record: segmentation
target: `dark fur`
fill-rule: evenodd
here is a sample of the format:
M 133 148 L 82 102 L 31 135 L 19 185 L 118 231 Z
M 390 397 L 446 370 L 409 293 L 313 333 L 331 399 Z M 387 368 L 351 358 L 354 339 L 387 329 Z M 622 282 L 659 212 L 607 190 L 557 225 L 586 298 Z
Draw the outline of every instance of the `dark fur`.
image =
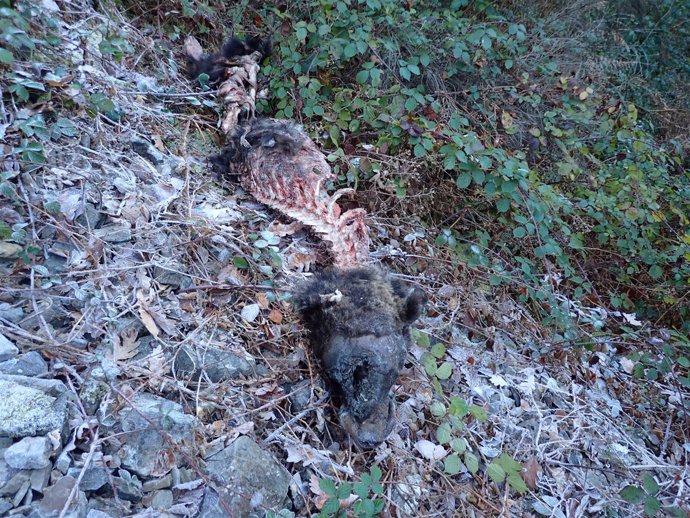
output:
M 346 271 L 326 270 L 298 289 L 294 298 L 294 305 L 310 332 L 315 353 L 322 362 L 327 375 L 335 385 L 343 401 L 340 420 L 358 445 L 369 448 L 384 440 L 393 427 L 394 412 L 388 394 L 402 367 L 411 342 L 409 327 L 419 316 L 426 301 L 425 295 L 420 289 L 412 288 L 374 268 L 360 268 Z M 342 294 L 338 302 L 328 302 L 335 292 Z
M 250 121 L 243 121 L 229 136 L 220 154 L 214 156 L 210 159 L 215 171 L 222 176 L 229 174 L 240 174 L 250 152 L 262 153 L 268 150 L 279 153 L 287 157 L 294 157 L 302 147 L 306 139 L 305 135 L 299 127 L 290 121 L 263 118 Z M 248 142 L 250 147 L 242 145 L 242 137 Z
M 236 38 L 232 38 L 225 43 L 220 51 L 210 54 L 205 54 L 201 58 L 196 59 L 190 56 L 187 57 L 187 74 L 192 79 L 196 79 L 202 74 L 207 74 L 209 77 L 209 84 L 215 84 L 221 79 L 223 72 L 228 66 L 228 61 L 235 57 L 252 54 L 254 52 L 260 52 L 262 61 L 270 55 L 271 51 L 271 45 L 270 40 L 254 36 L 255 37 L 248 37 L 243 41 Z

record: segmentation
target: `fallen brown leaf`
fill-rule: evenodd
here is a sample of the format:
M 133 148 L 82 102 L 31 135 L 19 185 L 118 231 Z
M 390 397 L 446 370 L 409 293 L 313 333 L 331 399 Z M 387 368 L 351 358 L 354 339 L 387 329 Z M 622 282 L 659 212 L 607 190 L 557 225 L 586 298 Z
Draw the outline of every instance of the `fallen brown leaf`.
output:
M 138 310 L 140 318 L 143 324 L 152 336 L 157 337 L 161 333 L 154 319 L 144 306 L 140 305 Z
M 542 469 L 534 455 L 526 461 L 522 463 L 521 473 L 522 477 L 529 488 L 533 490 L 537 489 L 537 480 L 539 473 L 541 473 Z
M 268 300 L 268 299 L 264 293 L 258 293 L 256 297 L 257 302 L 261 308 L 262 309 L 268 309 L 268 308 L 270 304 Z
M 304 226 L 302 222 L 297 221 L 287 224 L 281 223 L 277 221 L 273 221 L 268 227 L 268 230 L 275 235 L 281 237 L 285 237 L 286 235 L 290 235 L 300 230 Z
M 269 312 L 268 316 L 269 320 L 270 320 L 276 324 L 281 324 L 283 320 L 283 317 L 281 312 L 276 309 L 274 309 Z

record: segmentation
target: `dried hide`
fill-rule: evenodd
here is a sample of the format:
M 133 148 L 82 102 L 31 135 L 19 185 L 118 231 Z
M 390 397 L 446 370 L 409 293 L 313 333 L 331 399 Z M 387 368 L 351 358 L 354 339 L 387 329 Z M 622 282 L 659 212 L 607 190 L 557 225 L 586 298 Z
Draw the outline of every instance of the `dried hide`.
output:
M 417 288 L 412 288 L 374 268 L 359 268 L 343 271 L 334 270 L 323 272 L 297 290 L 294 300 L 295 307 L 310 331 L 314 351 L 341 399 L 340 421 L 353 440 L 363 448 L 371 448 L 387 438 L 395 423 L 394 403 L 388 394 L 402 367 L 411 342 L 410 326 L 419 316 L 426 300 L 425 294 Z

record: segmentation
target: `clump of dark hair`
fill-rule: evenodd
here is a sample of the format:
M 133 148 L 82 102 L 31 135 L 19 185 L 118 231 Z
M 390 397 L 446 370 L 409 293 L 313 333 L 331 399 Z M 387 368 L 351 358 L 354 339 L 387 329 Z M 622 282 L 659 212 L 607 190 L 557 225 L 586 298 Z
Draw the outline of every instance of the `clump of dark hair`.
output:
M 228 68 L 228 62 L 237 57 L 251 54 L 255 52 L 259 52 L 261 56 L 260 61 L 262 61 L 270 55 L 271 51 L 271 44 L 269 39 L 263 39 L 257 36 L 249 36 L 243 41 L 236 38 L 232 38 L 227 41 L 219 51 L 212 54 L 205 54 L 199 57 L 187 54 L 187 74 L 192 79 L 196 79 L 202 74 L 207 74 L 209 77 L 209 84 L 216 84 L 221 78 L 225 69 Z
M 388 394 L 402 367 L 411 342 L 410 326 L 419 317 L 426 300 L 424 292 L 395 279 L 375 268 L 365 267 L 344 271 L 332 270 L 322 272 L 296 290 L 294 305 L 310 332 L 313 348 L 342 401 L 340 416 L 341 423 L 355 442 L 362 447 L 371 448 L 384 440 L 392 430 L 395 420 L 394 405 Z
M 254 156 L 254 161 L 276 159 L 284 162 L 286 157 L 295 157 L 309 139 L 301 127 L 291 121 L 260 118 L 249 121 L 241 120 L 237 127 L 227 136 L 226 142 L 220 154 L 213 156 L 210 160 L 215 172 L 222 177 L 228 175 L 234 177 L 242 174 L 248 162 L 252 162 L 250 155 Z

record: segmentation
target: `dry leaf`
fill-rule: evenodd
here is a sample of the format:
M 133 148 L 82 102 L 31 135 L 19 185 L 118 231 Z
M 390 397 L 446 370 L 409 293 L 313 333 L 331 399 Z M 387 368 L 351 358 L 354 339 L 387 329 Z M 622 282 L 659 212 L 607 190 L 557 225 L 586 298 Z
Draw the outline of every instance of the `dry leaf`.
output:
M 232 441 L 241 435 L 250 435 L 254 430 L 254 421 L 248 421 L 231 429 L 227 434 L 228 438 Z
M 17 257 L 23 249 L 23 247 L 17 244 L 8 242 L 3 240 L 0 244 L 0 258 L 5 259 L 9 259 Z
M 506 129 L 510 129 L 512 127 L 513 123 L 513 119 L 512 115 L 508 112 L 507 111 L 503 111 L 501 117 L 502 126 Z
M 317 258 L 315 254 L 306 254 L 301 252 L 297 252 L 288 256 L 288 264 L 290 270 L 295 270 L 301 272 L 305 271 L 309 271 L 312 264 L 316 262 Z
M 164 153 L 166 152 L 166 150 L 163 142 L 160 135 L 156 133 L 153 137 L 155 147 L 160 151 Z
M 271 393 L 277 390 L 279 386 L 275 383 L 269 383 L 260 387 L 253 392 L 257 396 L 263 396 L 267 394 Z
M 163 354 L 161 345 L 159 344 L 154 348 L 149 356 L 147 356 L 144 362 L 145 368 L 149 371 L 150 375 L 149 384 L 157 384 L 162 380 L 163 376 L 168 372 L 165 363 L 165 358 Z
M 320 478 L 313 474 L 312 473 L 309 486 L 311 491 L 316 495 L 315 503 L 316 507 L 320 510 L 324 506 L 326 501 L 331 497 L 323 491 L 320 487 L 319 482 Z
M 270 304 L 268 300 L 268 299 L 264 293 L 258 293 L 256 297 L 256 299 L 262 310 L 263 309 L 268 309 L 268 308 Z
M 139 306 L 139 313 L 140 319 L 146 328 L 153 337 L 158 337 L 160 331 L 154 319 L 141 303 Z
M 628 324 L 636 326 L 641 326 L 642 322 L 637 319 L 635 314 L 633 314 L 623 313 L 623 317 L 624 317 Z
M 147 308 L 147 310 L 154 319 L 159 328 L 163 330 L 167 334 L 170 336 L 177 336 L 178 332 L 175 325 L 173 321 L 167 318 L 163 313 L 152 308 Z
M 68 85 L 74 78 L 74 74 L 71 74 L 61 77 L 54 74 L 49 74 L 42 80 L 47 84 L 54 87 L 63 87 Z
M 539 473 L 541 473 L 542 469 L 534 455 L 526 461 L 522 463 L 521 473 L 522 477 L 529 488 L 533 490 L 537 489 L 537 480 Z
M 270 320 L 276 324 L 281 324 L 283 320 L 283 317 L 281 312 L 276 309 L 272 309 L 274 310 L 271 310 L 268 316 L 269 320 Z
M 324 465 L 332 465 L 335 470 L 350 476 L 354 476 L 354 471 L 351 466 L 336 463 L 332 458 L 332 452 L 325 450 L 318 450 L 308 445 L 295 443 L 286 446 L 286 450 L 289 462 L 302 463 L 305 467 L 311 464 L 318 463 Z
M 273 221 L 268 227 L 269 231 L 276 236 L 281 237 L 292 234 L 298 231 L 303 227 L 303 223 L 296 221 L 289 224 L 284 224 L 277 221 Z
M 153 467 L 150 474 L 155 477 L 161 477 L 168 473 L 177 463 L 173 449 L 165 448 L 158 451 L 156 457 Z
M 239 269 L 232 264 L 228 264 L 222 268 L 218 275 L 218 282 L 231 285 L 239 286 L 247 284 L 246 277 L 241 273 Z
M 199 42 L 193 36 L 189 36 L 185 41 L 184 49 L 186 55 L 192 58 L 196 59 L 200 59 L 203 54 L 203 50 Z
M 633 371 L 635 366 L 635 362 L 627 358 L 620 358 L 619 362 L 621 366 L 626 373 L 631 374 Z
M 258 316 L 260 312 L 260 308 L 258 304 L 248 304 L 242 308 L 241 313 L 242 318 L 249 323 L 253 322 Z
M 431 461 L 439 460 L 443 458 L 448 454 L 447 450 L 443 446 L 434 444 L 430 441 L 426 440 L 421 440 L 415 443 L 415 448 L 419 451 L 422 456 L 428 460 L 433 460 Z
M 60 211 L 65 217 L 67 221 L 72 222 L 82 211 L 83 202 L 81 189 L 76 188 L 74 189 L 66 189 L 57 193 L 56 196 L 56 200 L 60 206 Z
M 121 332 L 119 339 L 113 340 L 113 356 L 116 361 L 129 359 L 135 356 L 138 352 L 138 343 L 135 341 L 138 333 L 135 326 L 130 326 Z
M 490 377 L 490 382 L 495 386 L 500 388 L 508 385 L 508 382 L 501 376 L 497 374 L 495 374 Z
M 11 208 L 7 207 L 0 207 L 0 220 L 12 224 L 25 222 L 23 218 L 18 212 Z

